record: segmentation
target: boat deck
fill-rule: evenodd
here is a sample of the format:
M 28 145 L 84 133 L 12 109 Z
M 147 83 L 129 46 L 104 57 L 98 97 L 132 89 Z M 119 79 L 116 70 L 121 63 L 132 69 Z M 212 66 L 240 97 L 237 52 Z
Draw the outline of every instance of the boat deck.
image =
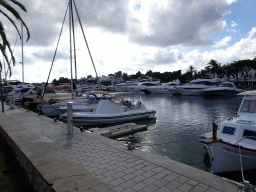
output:
M 80 133 L 79 129 L 74 128 L 74 133 L 71 135 L 67 133 L 67 125 L 44 116 L 39 116 L 35 113 L 26 110 L 21 108 L 17 108 L 10 110 L 9 106 L 5 106 L 5 113 L 0 112 L 0 133 L 6 140 L 16 154 L 19 161 L 27 173 L 32 184 L 37 191 L 138 191 L 163 191 L 184 192 L 188 191 L 195 192 L 219 192 L 217 191 L 230 192 L 239 191 L 238 186 L 223 180 L 220 177 L 158 155 L 137 150 L 127 150 L 126 146 L 119 142 L 102 136 L 84 131 Z

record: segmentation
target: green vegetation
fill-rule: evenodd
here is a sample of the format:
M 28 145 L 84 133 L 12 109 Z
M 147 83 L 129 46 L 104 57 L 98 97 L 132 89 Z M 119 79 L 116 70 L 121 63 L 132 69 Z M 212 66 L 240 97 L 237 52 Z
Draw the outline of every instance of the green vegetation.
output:
M 70 79 L 62 77 L 60 77 L 59 80 L 54 79 L 52 82 L 53 85 L 59 85 L 61 83 L 70 83 L 71 82 Z
M 194 79 L 201 78 L 209 75 L 221 78 L 226 77 L 228 81 L 232 77 L 236 79 L 236 82 L 238 82 L 239 76 L 239 73 L 245 83 L 249 76 L 249 71 L 252 69 L 256 69 L 256 57 L 251 60 L 249 59 L 245 60 L 233 61 L 233 63 L 222 64 L 217 61 L 212 59 L 206 64 L 205 68 L 199 71 L 192 65 L 188 66 L 186 73 L 182 74 L 181 70 L 170 72 L 166 72 L 162 73 L 158 72 L 154 72 L 150 70 L 144 74 L 139 71 L 135 74 L 128 75 L 128 74 L 121 71 L 115 72 L 114 74 L 110 74 L 107 76 L 114 76 L 120 79 L 122 78 L 123 82 L 130 80 L 134 80 L 139 78 L 144 79 L 149 77 L 160 80 L 162 82 L 169 82 L 174 80 L 179 79 L 181 83 L 189 82 Z M 66 83 L 71 81 L 66 78 L 62 77 L 58 80 L 55 79 L 51 82 L 55 85 L 58 85 L 60 83 Z M 91 79 L 86 81 L 88 83 L 97 84 L 97 79 Z M 110 85 L 112 81 L 101 82 L 102 85 Z M 87 78 L 91 78 L 92 76 L 88 74 Z M 246 85 L 246 83 L 243 84 Z
M 21 37 L 20 32 L 13 19 L 11 18 L 13 17 L 26 28 L 27 32 L 27 41 L 29 40 L 30 36 L 29 30 L 28 29 L 25 23 L 22 19 L 19 14 L 14 8 L 14 7 L 9 4 L 9 2 L 17 6 L 24 11 L 27 12 L 25 7 L 22 4 L 15 0 L 0 0 L 0 13 L 9 20 L 16 29 L 21 39 Z M 4 25 L 1 20 L 0 23 L 0 49 L 3 57 L 8 66 L 9 74 L 11 78 L 12 73 L 11 72 L 11 66 L 10 61 L 8 57 L 8 51 L 11 56 L 11 59 L 14 67 L 15 63 L 15 59 L 8 40 L 7 41 L 6 32 L 4 26 Z M 0 73 L 2 70 L 2 61 L 0 61 Z M 8 13 L 5 12 L 6 11 L 8 11 Z M 7 14 L 11 14 L 11 16 Z
M 33 186 L 32 185 L 29 181 L 27 176 L 24 171 L 20 166 L 16 159 L 14 154 L 2 136 L 0 134 L 0 144 L 1 142 L 0 149 L 0 192 L 34 192 Z

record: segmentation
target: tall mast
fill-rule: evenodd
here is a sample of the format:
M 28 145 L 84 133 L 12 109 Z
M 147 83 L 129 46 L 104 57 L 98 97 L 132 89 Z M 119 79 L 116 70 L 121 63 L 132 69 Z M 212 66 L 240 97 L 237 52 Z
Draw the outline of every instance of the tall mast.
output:
M 21 39 L 22 53 L 22 82 L 24 86 L 24 63 L 23 50 L 23 25 L 21 22 Z
M 71 5 L 72 7 L 72 2 L 73 1 L 69 0 L 69 24 L 70 40 L 70 59 L 71 75 L 71 86 L 72 100 L 73 98 L 73 77 L 72 72 L 73 74 L 72 69 L 72 34 L 71 27 L 72 19 L 71 21 L 72 10 Z
M 72 0 L 71 2 L 71 24 L 73 35 L 73 41 L 74 55 L 74 59 L 75 73 L 75 79 L 77 82 L 77 72 L 76 57 L 76 51 L 75 40 L 74 25 L 73 11 Z

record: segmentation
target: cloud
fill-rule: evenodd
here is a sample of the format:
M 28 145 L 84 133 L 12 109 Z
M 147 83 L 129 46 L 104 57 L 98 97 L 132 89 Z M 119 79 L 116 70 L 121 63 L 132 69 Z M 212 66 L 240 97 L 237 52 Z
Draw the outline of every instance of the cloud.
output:
M 222 39 L 218 42 L 214 42 L 214 47 L 220 47 L 227 46 L 229 41 L 231 40 L 231 36 L 226 36 L 226 37 Z
M 233 27 L 238 26 L 236 25 L 238 24 L 233 21 L 231 21 L 231 27 Z
M 248 38 L 253 38 L 254 34 L 255 36 L 256 31 L 256 27 L 253 27 L 251 31 L 249 33 Z
M 173 1 L 168 1 L 164 6 L 156 1 L 154 1 L 150 7 L 146 7 L 147 11 L 143 10 L 143 6 L 148 2 L 141 0 L 141 11 L 144 12 L 144 17 L 136 18 L 142 22 L 137 22 L 137 25 L 134 24 L 133 28 L 130 32 L 129 37 L 132 42 L 141 44 L 142 45 L 151 46 L 166 47 L 174 45 L 191 46 L 200 46 L 213 45 L 213 42 L 209 38 L 210 35 L 223 29 L 223 16 L 230 13 L 231 5 L 232 1 L 203 1 L 193 0 L 189 1 L 185 0 Z M 144 19 L 146 14 L 148 17 L 146 21 Z
M 175 54 L 173 51 L 161 51 L 161 50 L 154 53 L 148 54 L 145 53 L 143 57 L 142 56 L 143 64 L 152 64 L 156 65 L 169 64 L 174 63 L 176 61 Z
M 126 35 L 131 42 L 139 45 L 165 47 L 174 45 L 191 46 L 203 46 L 215 44 L 208 38 L 214 33 L 222 30 L 225 26 L 222 20 L 224 16 L 230 13 L 231 5 L 235 0 L 207 0 L 203 1 L 193 0 L 181 0 L 177 1 L 173 0 L 168 1 L 146 0 L 132 0 L 128 1 L 104 0 L 85 0 L 81 1 L 76 1 L 77 8 L 83 25 L 85 29 L 90 28 L 98 28 L 110 33 Z M 42 46 L 46 47 L 54 44 L 57 40 L 59 35 L 68 1 L 59 0 L 53 1 L 48 0 L 42 1 L 33 1 L 21 0 L 20 2 L 26 6 L 28 13 L 21 12 L 21 16 L 29 28 L 31 36 L 28 46 Z M 13 43 L 16 36 L 13 27 L 10 35 Z M 68 18 L 66 18 L 64 32 L 68 32 Z M 80 28 L 76 19 L 76 13 L 74 16 L 76 29 Z
M 52 62 L 54 55 L 55 50 L 49 49 L 47 50 L 37 51 L 32 53 L 32 56 L 38 60 L 44 61 L 47 62 Z M 55 59 L 55 61 L 62 60 L 69 60 L 70 58 L 69 53 L 65 51 L 57 51 Z

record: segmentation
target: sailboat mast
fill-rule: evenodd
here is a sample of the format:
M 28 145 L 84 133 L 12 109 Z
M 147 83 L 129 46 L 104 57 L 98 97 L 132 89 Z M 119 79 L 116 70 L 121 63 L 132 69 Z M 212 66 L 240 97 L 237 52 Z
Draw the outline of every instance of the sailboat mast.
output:
M 73 74 L 72 69 L 72 38 L 71 23 L 72 21 L 71 20 L 72 10 L 71 5 L 72 7 L 72 2 L 73 1 L 69 0 L 69 24 L 70 40 L 70 59 L 71 75 L 71 86 L 72 100 L 73 98 L 73 76 L 72 72 Z
M 24 86 L 24 63 L 23 50 L 23 25 L 21 22 L 21 39 L 22 53 L 22 82 Z
M 74 24 L 73 11 L 72 0 L 71 3 L 71 18 L 72 24 L 71 24 L 73 35 L 73 41 L 74 55 L 74 59 L 75 73 L 75 79 L 77 83 L 77 72 L 76 57 L 76 50 L 75 39 Z

